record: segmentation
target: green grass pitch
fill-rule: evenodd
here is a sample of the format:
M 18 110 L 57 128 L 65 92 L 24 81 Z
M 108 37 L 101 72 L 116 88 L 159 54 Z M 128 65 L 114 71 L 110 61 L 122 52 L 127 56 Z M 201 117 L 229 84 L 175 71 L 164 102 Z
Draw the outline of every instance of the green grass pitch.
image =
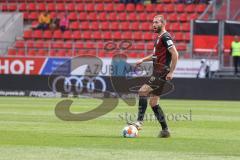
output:
M 143 130 L 140 133 L 140 137 L 131 139 L 121 137 L 121 131 L 125 124 L 123 118 L 126 113 L 133 114 L 137 112 L 137 107 L 133 107 L 127 106 L 122 100 L 115 110 L 99 118 L 90 121 L 80 122 L 68 122 L 58 119 L 55 115 L 54 111 L 55 105 L 62 99 L 52 98 L 28 98 L 0 97 L 0 160 L 97 160 L 128 159 L 135 160 L 140 159 L 159 160 L 163 159 L 180 160 L 240 160 L 240 101 L 205 101 L 183 100 L 162 100 L 161 104 L 168 115 L 174 114 L 187 115 L 191 109 L 191 120 L 186 118 L 179 121 L 170 119 L 169 124 L 172 135 L 169 139 L 156 138 L 159 131 L 159 127 L 158 123 L 149 120 L 145 122 Z M 101 100 L 93 99 L 80 98 L 74 99 L 74 103 L 71 109 L 74 112 L 81 112 L 89 110 L 97 106 Z M 153 113 L 149 107 L 147 113 Z

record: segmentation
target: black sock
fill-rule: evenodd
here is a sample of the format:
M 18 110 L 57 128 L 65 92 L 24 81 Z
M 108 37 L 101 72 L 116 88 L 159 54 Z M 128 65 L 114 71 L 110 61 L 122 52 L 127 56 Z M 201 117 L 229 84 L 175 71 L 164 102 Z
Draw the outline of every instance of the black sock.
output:
M 147 102 L 148 104 L 147 99 L 147 97 L 145 96 L 140 96 L 139 99 L 138 115 L 137 121 L 143 121 L 145 113 L 147 106 Z
M 163 111 L 159 105 L 155 105 L 157 106 L 152 107 L 153 113 L 154 111 L 155 116 L 161 125 L 161 126 L 163 130 L 168 129 L 168 128 L 165 117 Z

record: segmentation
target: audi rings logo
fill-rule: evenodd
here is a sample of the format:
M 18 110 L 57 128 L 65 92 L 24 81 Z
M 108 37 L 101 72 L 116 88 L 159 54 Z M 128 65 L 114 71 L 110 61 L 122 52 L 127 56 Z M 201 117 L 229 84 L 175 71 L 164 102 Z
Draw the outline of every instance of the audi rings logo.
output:
M 82 77 L 76 76 L 65 77 L 63 76 L 58 76 L 53 80 L 52 87 L 53 91 L 57 92 L 58 91 L 60 90 L 64 92 L 64 93 L 68 93 L 75 92 L 80 93 L 84 92 L 84 88 L 86 92 L 91 93 L 95 91 L 101 92 L 105 92 L 107 89 L 106 83 L 104 79 L 101 77 L 96 77 L 80 76 Z

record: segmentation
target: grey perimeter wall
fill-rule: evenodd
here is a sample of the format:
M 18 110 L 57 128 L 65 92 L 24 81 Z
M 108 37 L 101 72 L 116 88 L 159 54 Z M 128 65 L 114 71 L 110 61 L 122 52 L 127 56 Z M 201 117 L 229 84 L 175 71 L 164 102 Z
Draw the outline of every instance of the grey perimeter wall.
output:
M 212 80 L 206 79 L 186 79 L 178 78 L 173 80 L 175 86 L 175 90 L 169 94 L 163 97 L 165 98 L 174 99 L 192 99 L 213 100 L 240 100 L 240 79 L 210 79 Z M 9 91 L 51 91 L 48 84 L 48 76 L 37 76 L 9 75 L 0 75 L 1 82 L 0 85 L 0 92 Z M 110 82 L 109 77 L 102 77 L 107 85 L 110 92 L 112 89 Z

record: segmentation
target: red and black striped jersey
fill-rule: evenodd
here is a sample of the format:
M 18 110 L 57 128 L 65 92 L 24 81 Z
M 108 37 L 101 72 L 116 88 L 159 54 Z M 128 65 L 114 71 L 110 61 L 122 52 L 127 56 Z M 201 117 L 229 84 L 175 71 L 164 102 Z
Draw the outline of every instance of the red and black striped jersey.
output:
M 162 72 L 164 68 L 165 69 L 168 69 L 170 65 L 171 61 L 171 53 L 169 51 L 170 48 L 173 47 L 174 44 L 170 34 L 168 32 L 164 32 L 164 33 L 158 36 L 155 41 L 154 46 L 152 60 L 153 58 L 153 66 L 154 72 Z

